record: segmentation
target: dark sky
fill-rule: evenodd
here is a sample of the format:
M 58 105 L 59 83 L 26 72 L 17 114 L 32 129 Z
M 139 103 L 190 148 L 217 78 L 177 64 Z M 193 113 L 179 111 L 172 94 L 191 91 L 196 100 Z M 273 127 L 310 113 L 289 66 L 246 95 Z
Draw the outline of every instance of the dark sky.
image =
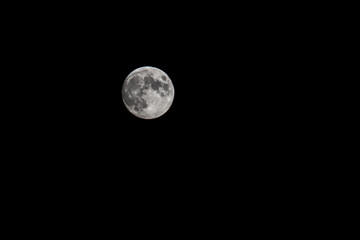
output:
M 299 63 L 293 59 L 302 46 L 292 42 L 295 37 L 291 31 L 296 23 L 289 23 L 287 16 L 280 17 L 265 7 L 240 8 L 211 6 L 207 9 L 202 7 L 173 7 L 168 11 L 134 7 L 86 5 L 68 8 L 51 7 L 29 13 L 20 20 L 12 20 L 17 27 L 12 40 L 14 52 L 12 61 L 17 63 L 13 78 L 21 97 L 13 100 L 20 103 L 13 116 L 14 132 L 12 140 L 23 147 L 14 154 L 26 154 L 36 161 L 24 163 L 24 170 L 30 168 L 52 177 L 66 173 L 69 183 L 79 178 L 104 183 L 109 190 L 126 181 L 129 185 L 146 188 L 147 184 L 168 189 L 188 190 L 195 194 L 215 188 L 226 194 L 224 189 L 232 189 L 240 180 L 250 189 L 250 185 L 261 187 L 269 180 L 280 181 L 277 174 L 285 174 L 281 169 L 290 162 L 284 160 L 299 155 L 294 138 L 304 126 L 298 122 L 302 115 L 292 109 L 297 109 L 297 82 L 300 78 Z M 157 120 L 143 120 L 135 117 L 128 112 L 122 101 L 121 94 L 122 83 L 130 72 L 141 66 L 154 66 L 166 72 L 172 80 L 175 88 L 175 99 L 169 111 Z M 292 168 L 285 173 L 291 175 Z

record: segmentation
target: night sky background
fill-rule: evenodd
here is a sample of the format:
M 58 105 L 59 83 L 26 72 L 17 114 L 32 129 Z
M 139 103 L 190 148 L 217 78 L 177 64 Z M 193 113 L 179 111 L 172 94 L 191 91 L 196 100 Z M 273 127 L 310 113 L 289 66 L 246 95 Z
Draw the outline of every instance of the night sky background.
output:
M 282 11 L 275 5 L 232 6 L 220 7 L 209 3 L 205 6 L 181 5 L 172 4 L 157 6 L 150 4 L 138 6 L 102 5 L 88 3 L 83 5 L 42 6 L 30 12 L 26 6 L 16 8 L 22 17 L 10 19 L 17 27 L 12 29 L 13 59 L 21 68 L 14 72 L 13 81 L 18 87 L 21 96 L 19 108 L 16 112 L 13 141 L 22 146 L 14 151 L 14 158 L 20 157 L 18 166 L 26 175 L 40 190 L 63 189 L 64 193 L 78 196 L 101 195 L 112 203 L 123 200 L 128 204 L 139 203 L 139 209 L 147 211 L 144 203 L 159 198 L 163 200 L 153 206 L 176 204 L 178 213 L 190 211 L 192 206 L 205 214 L 210 199 L 217 199 L 224 208 L 239 200 L 238 195 L 249 205 L 261 208 L 261 199 L 267 198 L 269 203 L 271 196 L 283 194 L 284 189 L 292 189 L 296 183 L 287 180 L 298 171 L 294 160 L 301 156 L 298 134 L 305 129 L 306 119 L 301 114 L 299 90 L 305 82 L 301 70 L 308 64 L 297 57 L 306 50 L 298 30 L 299 24 L 292 16 L 296 10 Z M 130 72 L 141 66 L 153 66 L 161 69 L 169 75 L 175 88 L 174 102 L 168 112 L 160 118 L 149 120 L 140 119 L 130 114 L 122 101 L 121 90 L 123 82 Z

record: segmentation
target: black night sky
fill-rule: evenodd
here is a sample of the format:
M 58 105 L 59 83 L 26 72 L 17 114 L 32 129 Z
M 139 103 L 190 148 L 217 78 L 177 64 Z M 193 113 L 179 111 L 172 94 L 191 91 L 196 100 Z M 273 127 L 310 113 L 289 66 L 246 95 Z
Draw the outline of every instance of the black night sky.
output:
M 239 190 L 256 195 L 255 188 L 267 191 L 277 184 L 283 184 L 295 170 L 288 161 L 301 155 L 296 137 L 303 129 L 306 121 L 297 109 L 300 103 L 298 99 L 302 67 L 306 64 L 296 57 L 302 49 L 293 39 L 299 39 L 292 31 L 296 26 L 295 22 L 285 21 L 289 16 L 276 14 L 264 6 L 223 7 L 213 6 L 192 7 L 168 6 L 170 10 L 154 12 L 156 8 L 143 7 L 105 6 L 87 4 L 79 6 L 42 8 L 39 13 L 26 11 L 22 18 L 12 20 L 16 26 L 12 38 L 13 50 L 12 59 L 17 65 L 13 77 L 19 98 L 13 99 L 19 106 L 11 117 L 13 128 L 12 138 L 8 143 L 17 143 L 13 154 L 21 159 L 19 164 L 30 180 L 36 178 L 49 190 L 65 185 L 76 194 L 95 191 L 116 201 L 124 197 L 118 191 L 135 196 L 139 191 L 149 196 L 155 194 L 184 199 L 190 195 L 200 199 L 208 199 L 211 194 L 231 197 L 232 201 Z M 165 71 L 172 80 L 175 90 L 174 102 L 168 112 L 159 118 L 151 120 L 140 119 L 129 113 L 122 101 L 121 90 L 123 82 L 130 72 L 142 66 L 153 66 Z

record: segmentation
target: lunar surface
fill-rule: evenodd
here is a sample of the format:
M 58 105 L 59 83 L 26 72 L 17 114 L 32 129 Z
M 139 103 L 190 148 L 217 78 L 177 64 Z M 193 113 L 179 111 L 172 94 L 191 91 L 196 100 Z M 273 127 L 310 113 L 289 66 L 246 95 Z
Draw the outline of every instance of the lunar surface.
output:
M 168 111 L 172 104 L 174 97 L 174 88 L 171 80 L 167 74 L 158 68 L 152 67 L 143 67 L 136 69 L 129 74 L 125 80 L 122 89 L 122 96 L 124 104 L 131 113 L 136 116 L 143 119 L 153 119 L 161 116 Z

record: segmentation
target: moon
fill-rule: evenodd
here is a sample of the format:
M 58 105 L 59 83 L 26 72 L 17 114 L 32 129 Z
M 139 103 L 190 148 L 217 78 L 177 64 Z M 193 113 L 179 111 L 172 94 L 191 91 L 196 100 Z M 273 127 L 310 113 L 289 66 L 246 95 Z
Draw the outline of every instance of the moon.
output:
M 174 97 L 174 87 L 171 80 L 167 74 L 158 68 L 147 66 L 138 68 L 131 72 L 125 79 L 122 89 L 122 99 L 127 109 L 135 116 L 144 119 L 152 119 L 160 117 L 168 111 L 172 104 Z

